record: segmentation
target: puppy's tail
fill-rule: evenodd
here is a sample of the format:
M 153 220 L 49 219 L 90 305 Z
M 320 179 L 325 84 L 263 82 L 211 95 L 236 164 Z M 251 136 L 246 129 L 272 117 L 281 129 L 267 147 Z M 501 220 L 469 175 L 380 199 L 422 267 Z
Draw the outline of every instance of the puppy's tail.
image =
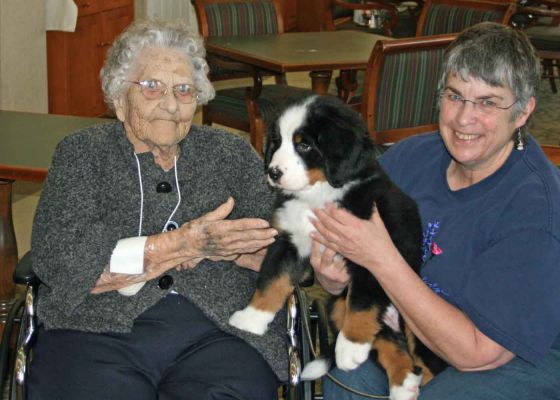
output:
M 301 379 L 305 381 L 315 380 L 327 374 L 331 366 L 332 362 L 331 360 L 326 358 L 321 357 L 316 359 L 305 365 L 305 366 L 301 374 Z

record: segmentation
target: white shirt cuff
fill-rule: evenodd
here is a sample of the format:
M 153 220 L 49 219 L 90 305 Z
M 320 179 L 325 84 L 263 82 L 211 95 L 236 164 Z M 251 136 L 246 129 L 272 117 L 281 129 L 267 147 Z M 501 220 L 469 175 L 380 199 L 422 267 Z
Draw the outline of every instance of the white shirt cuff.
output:
M 111 256 L 109 268 L 111 273 L 134 274 L 140 274 L 144 272 L 144 246 L 148 236 L 141 236 L 139 237 L 132 237 L 119 240 Z

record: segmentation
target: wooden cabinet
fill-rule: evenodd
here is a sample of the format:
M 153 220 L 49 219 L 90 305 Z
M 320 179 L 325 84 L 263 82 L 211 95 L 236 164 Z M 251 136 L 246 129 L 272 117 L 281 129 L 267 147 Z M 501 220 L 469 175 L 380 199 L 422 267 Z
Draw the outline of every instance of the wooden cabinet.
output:
M 107 50 L 117 36 L 134 20 L 134 0 L 75 0 L 78 10 L 78 18 L 75 32 L 67 32 L 51 31 L 47 32 L 47 56 L 49 113 L 82 116 L 102 116 L 108 112 L 104 102 L 99 76 Z
M 289 31 L 293 31 L 297 30 L 298 26 L 298 21 L 297 8 L 298 0 L 279 0 L 282 8 L 282 13 L 284 24 L 284 31 L 288 32 Z

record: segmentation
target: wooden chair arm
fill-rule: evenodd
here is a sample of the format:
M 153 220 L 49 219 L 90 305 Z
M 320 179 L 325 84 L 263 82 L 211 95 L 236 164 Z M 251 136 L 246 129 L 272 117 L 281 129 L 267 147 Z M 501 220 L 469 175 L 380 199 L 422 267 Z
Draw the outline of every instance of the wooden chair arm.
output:
M 529 6 L 527 7 L 518 7 L 516 10 L 516 14 L 528 14 L 535 15 L 552 17 L 556 18 L 560 17 L 560 10 L 548 9 L 537 7 L 533 7 Z

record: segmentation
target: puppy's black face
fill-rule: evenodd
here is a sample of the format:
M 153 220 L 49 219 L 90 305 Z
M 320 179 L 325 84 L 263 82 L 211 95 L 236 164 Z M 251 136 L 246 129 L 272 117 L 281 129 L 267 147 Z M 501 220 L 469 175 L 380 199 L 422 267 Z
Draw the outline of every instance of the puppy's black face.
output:
M 358 178 L 370 164 L 373 157 L 372 145 L 366 128 L 359 114 L 337 99 L 330 96 L 312 96 L 287 108 L 278 118 L 273 129 L 269 132 L 265 154 L 265 160 L 269 183 L 273 186 L 289 192 L 303 191 L 327 181 L 331 187 L 340 187 L 345 183 Z

